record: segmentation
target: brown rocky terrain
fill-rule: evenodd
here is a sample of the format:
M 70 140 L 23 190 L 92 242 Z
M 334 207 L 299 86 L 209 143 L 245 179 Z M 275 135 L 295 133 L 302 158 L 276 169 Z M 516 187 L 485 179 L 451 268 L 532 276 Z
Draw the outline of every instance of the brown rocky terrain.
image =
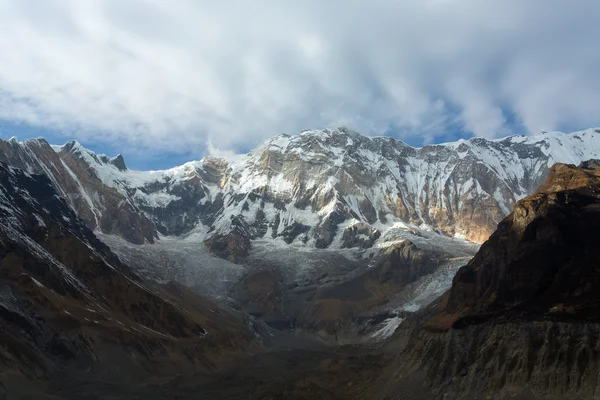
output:
M 600 395 L 600 296 L 600 236 L 596 233 L 600 222 L 600 167 L 593 161 L 578 166 L 558 164 L 553 167 L 547 180 L 536 193 L 520 201 L 471 261 L 458 271 L 448 292 L 398 331 L 391 346 L 400 349 L 399 359 L 387 377 L 384 393 L 400 395 L 403 385 L 416 381 L 429 388 L 426 396 L 413 398 L 510 398 L 595 399 Z
M 295 253 L 291 250 L 262 248 L 264 252 L 253 252 L 244 269 L 242 276 L 231 292 L 231 298 L 241 309 L 279 332 L 316 338 L 328 344 L 345 344 L 381 340 L 379 336 L 374 334 L 390 322 L 395 321 L 434 299 L 446 289 L 453 273 L 475 253 L 475 247 L 464 241 L 464 246 L 454 249 L 446 248 L 441 244 L 426 246 L 427 239 L 405 232 L 406 237 L 390 243 L 382 250 L 371 249 L 369 253 L 359 253 L 353 250 L 340 251 L 303 249 Z
M 424 276 L 432 273 L 444 260 L 445 255 L 422 251 L 409 240 L 390 246 L 376 264 L 359 275 L 342 283 L 324 289 L 317 294 L 313 302 L 299 314 L 296 325 L 303 328 L 317 333 L 322 338 L 332 338 L 335 342 L 350 338 L 360 337 L 361 322 L 375 317 L 374 312 L 394 299 L 397 295 L 401 294 L 404 287 Z

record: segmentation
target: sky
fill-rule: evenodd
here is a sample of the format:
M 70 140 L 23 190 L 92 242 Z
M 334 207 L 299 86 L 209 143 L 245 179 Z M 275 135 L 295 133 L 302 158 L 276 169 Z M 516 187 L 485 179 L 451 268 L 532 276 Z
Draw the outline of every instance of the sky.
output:
M 43 136 L 58 145 L 74 138 L 90 149 L 111 155 L 123 153 L 130 168 L 159 169 L 220 152 L 245 152 L 278 133 L 296 134 L 303 130 L 346 126 L 365 135 L 390 135 L 415 146 L 472 137 L 496 138 L 513 134 L 533 134 L 543 130 L 571 131 L 600 126 L 600 0 L 519 0 L 305 0 L 299 1 L 243 0 L 0 0 L 0 138 Z

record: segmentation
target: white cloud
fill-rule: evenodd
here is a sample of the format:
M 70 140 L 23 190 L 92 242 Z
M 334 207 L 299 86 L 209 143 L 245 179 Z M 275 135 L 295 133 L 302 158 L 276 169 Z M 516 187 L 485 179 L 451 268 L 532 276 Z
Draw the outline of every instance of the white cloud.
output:
M 529 132 L 566 126 L 583 127 L 600 124 L 600 79 L 597 75 L 600 3 L 590 0 L 576 2 L 465 0 L 461 1 L 307 0 L 300 2 L 261 1 L 129 0 L 0 0 L 0 118 L 78 132 L 79 138 L 109 143 L 120 139 L 140 148 L 185 152 L 193 148 L 223 151 L 249 147 L 279 132 L 296 133 L 305 128 L 326 127 L 344 124 L 366 134 L 381 134 L 394 125 L 402 139 L 421 135 L 427 142 L 442 140 L 446 132 L 457 124 L 479 136 L 492 137 L 507 133 L 507 113 L 515 115 Z

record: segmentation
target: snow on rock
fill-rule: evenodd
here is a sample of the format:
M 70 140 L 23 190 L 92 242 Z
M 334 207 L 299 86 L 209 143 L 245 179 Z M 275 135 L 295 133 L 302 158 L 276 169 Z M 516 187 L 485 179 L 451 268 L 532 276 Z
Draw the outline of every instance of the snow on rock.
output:
M 380 325 L 380 329 L 375 332 L 371 335 L 372 338 L 381 340 L 390 337 L 396 330 L 400 325 L 404 319 L 397 316 L 387 319 Z
M 162 235 L 182 235 L 202 226 L 211 235 L 241 232 L 251 240 L 284 237 L 287 244 L 326 247 L 339 245 L 340 232 L 353 221 L 365 223 L 384 233 L 402 224 L 452 237 L 458 237 L 480 242 L 486 239 L 501 219 L 509 213 L 516 201 L 531 193 L 543 182 L 551 165 L 557 162 L 578 163 L 584 160 L 600 157 L 600 133 L 593 129 L 568 134 L 549 132 L 531 136 L 513 136 L 498 140 L 473 139 L 416 148 L 389 137 L 366 137 L 345 128 L 303 131 L 297 136 L 278 135 L 246 154 L 205 158 L 166 170 L 138 171 L 127 169 L 121 156 L 111 158 L 91 152 L 75 141 L 51 149 L 63 153 L 67 151 L 81 158 L 104 184 L 116 190 L 159 228 Z M 81 188 L 81 195 L 97 219 L 105 210 L 100 209 L 99 202 L 84 186 L 76 171 L 66 169 Z M 40 146 L 38 139 L 26 143 L 29 148 Z M 53 170 L 45 165 L 46 172 L 52 179 Z

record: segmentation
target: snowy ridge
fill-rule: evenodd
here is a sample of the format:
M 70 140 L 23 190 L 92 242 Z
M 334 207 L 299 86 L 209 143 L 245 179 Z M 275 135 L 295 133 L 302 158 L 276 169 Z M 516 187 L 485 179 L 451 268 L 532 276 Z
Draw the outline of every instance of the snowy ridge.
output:
M 130 205 L 152 220 L 162 235 L 178 236 L 199 228 L 208 233 L 205 238 L 240 231 L 251 239 L 283 237 L 286 243 L 314 247 L 347 247 L 375 240 L 366 240 L 364 229 L 353 233 L 347 230 L 358 222 L 372 227 L 382 234 L 398 223 L 447 235 L 482 242 L 494 230 L 497 223 L 510 212 L 516 201 L 533 192 L 545 180 L 550 166 L 557 162 L 577 164 L 587 159 L 600 158 L 600 130 L 592 129 L 573 133 L 547 132 L 532 136 L 513 136 L 498 140 L 473 139 L 416 148 L 389 137 L 366 137 L 344 128 L 328 130 L 307 130 L 296 136 L 282 135 L 274 137 L 247 154 L 228 157 L 209 157 L 163 171 L 134 171 L 126 168 L 124 161 L 93 153 L 74 141 L 53 149 L 60 154 L 71 153 L 84 161 L 104 185 L 116 189 Z M 93 195 L 74 177 L 81 189 L 81 194 L 96 215 L 98 207 Z
M 545 178 L 549 167 L 556 162 L 578 163 L 584 160 L 600 157 L 600 134 L 594 129 L 568 134 L 553 132 L 530 136 L 515 136 L 498 140 L 473 139 L 420 148 L 414 148 L 388 137 L 368 138 L 343 128 L 332 130 L 305 131 L 296 136 L 279 135 L 247 154 L 226 158 L 210 157 L 165 171 L 120 171 L 108 164 L 94 164 L 104 182 L 130 194 L 133 189 L 136 204 L 159 208 L 182 199 L 176 189 L 195 179 L 204 197 L 198 200 L 203 206 L 224 203 L 207 221 L 199 215 L 197 224 L 206 224 L 209 232 L 225 234 L 239 224 L 238 217 L 250 226 L 261 224 L 268 226 L 264 234 L 276 237 L 298 224 L 307 228 L 291 241 L 315 245 L 325 236 L 319 230 L 335 215 L 335 228 L 324 245 L 341 244 L 342 231 L 357 220 L 384 230 L 401 220 L 422 228 L 430 227 L 446 234 L 464 236 L 477 241 L 480 221 L 465 221 L 461 214 L 486 213 L 480 219 L 488 221 L 481 238 L 485 238 L 502 218 L 508 214 L 516 201 L 534 191 Z
M 22 143 L 13 138 L 8 141 L 0 141 L 0 161 L 33 174 L 43 174 L 49 179 L 59 196 L 63 198 L 76 213 L 93 230 L 120 235 L 135 243 L 153 242 L 156 237 L 156 233 L 152 223 L 143 215 L 128 191 L 129 182 L 122 183 L 118 180 L 128 170 L 121 155 L 110 158 L 104 155 L 98 155 L 84 148 L 77 141 L 72 141 L 62 146 L 51 146 L 43 138 L 25 140 Z M 163 196 L 157 195 L 159 205 L 173 198 L 172 196 L 164 194 Z M 127 172 L 127 176 L 136 175 Z

